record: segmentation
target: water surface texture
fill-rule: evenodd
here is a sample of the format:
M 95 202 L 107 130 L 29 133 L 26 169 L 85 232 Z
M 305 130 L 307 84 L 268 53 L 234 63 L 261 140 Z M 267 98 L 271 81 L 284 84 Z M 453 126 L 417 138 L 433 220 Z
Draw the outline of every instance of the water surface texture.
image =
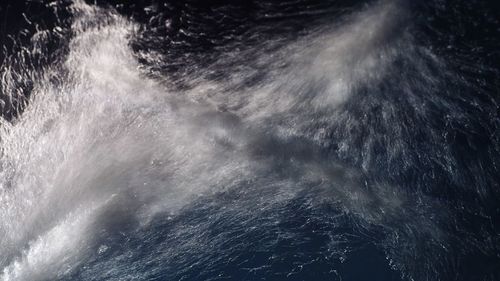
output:
M 500 280 L 500 11 L 494 1 L 421 1 L 389 0 L 367 1 L 219 1 L 3 1 L 0 5 L 0 116 L 0 281 L 91 280 L 319 280 L 359 281 Z

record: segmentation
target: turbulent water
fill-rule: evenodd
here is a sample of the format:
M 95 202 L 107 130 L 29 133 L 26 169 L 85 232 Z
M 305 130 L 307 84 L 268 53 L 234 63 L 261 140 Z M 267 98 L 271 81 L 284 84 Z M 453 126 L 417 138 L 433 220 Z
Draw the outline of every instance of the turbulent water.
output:
M 498 47 L 499 19 L 489 5 L 472 1 L 440 1 L 421 3 L 394 0 L 347 3 L 337 1 L 252 2 L 244 5 L 224 2 L 148 3 L 110 5 L 105 3 L 90 4 L 77 0 L 41 3 L 51 24 L 39 25 L 24 14 L 26 41 L 12 35 L 12 43 L 6 44 L 0 74 L 2 120 L 0 124 L 0 280 L 470 280 L 500 280 L 500 143 Z

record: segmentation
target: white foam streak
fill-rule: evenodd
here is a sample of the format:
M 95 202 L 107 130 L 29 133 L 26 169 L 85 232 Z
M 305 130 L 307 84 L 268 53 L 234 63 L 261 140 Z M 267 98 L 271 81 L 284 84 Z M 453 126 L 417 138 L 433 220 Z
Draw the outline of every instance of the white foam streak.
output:
M 15 280 L 40 280 L 53 279 L 58 275 L 62 276 L 78 265 L 79 256 L 88 246 L 87 228 L 95 210 L 90 206 L 85 206 L 85 209 L 76 209 L 54 227 L 35 240 L 30 242 L 19 258 L 15 259 L 10 265 L 4 268 L 0 277 L 2 281 Z
M 412 42 L 401 23 L 405 12 L 395 1 L 381 1 L 347 17 L 339 24 L 320 29 L 270 54 L 261 54 L 255 59 L 257 65 L 265 67 L 268 73 L 264 81 L 255 86 L 234 93 L 234 89 L 255 73 L 251 71 L 235 72 L 230 78 L 219 84 L 212 81 L 201 81 L 194 79 L 194 89 L 186 94 L 193 100 L 206 102 L 218 108 L 234 108 L 233 113 L 259 126 L 269 126 L 268 130 L 275 130 L 285 137 L 306 135 L 305 131 L 319 121 L 317 117 L 334 122 L 335 112 L 359 89 L 378 83 L 387 76 L 387 70 Z M 234 57 L 253 56 L 243 52 L 227 55 L 228 60 Z

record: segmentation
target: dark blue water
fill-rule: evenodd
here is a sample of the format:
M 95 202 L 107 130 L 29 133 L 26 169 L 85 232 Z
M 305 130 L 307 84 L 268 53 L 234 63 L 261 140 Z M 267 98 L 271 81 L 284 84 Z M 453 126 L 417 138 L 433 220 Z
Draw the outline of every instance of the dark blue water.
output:
M 0 140 L 0 234 L 0 280 L 485 280 L 500 280 L 500 36 L 500 9 L 494 1 L 250 1 L 244 4 L 231 1 L 88 1 L 6 1 L 0 4 L 1 79 L 0 106 L 3 119 Z

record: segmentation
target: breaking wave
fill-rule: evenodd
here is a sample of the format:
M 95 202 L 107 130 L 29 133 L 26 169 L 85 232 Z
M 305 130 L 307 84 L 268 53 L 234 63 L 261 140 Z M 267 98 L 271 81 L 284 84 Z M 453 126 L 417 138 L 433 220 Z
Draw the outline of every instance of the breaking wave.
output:
M 66 8 L 71 15 L 70 24 L 34 34 L 31 44 L 3 63 L 1 90 L 15 100 L 21 83 L 32 83 L 30 93 L 18 117 L 0 122 L 0 280 L 256 280 L 262 278 L 277 280 L 366 280 L 358 271 L 361 265 L 374 280 L 497 280 L 500 247 L 498 198 L 499 157 L 498 98 L 454 68 L 454 64 L 424 40 L 407 1 L 380 1 L 356 7 L 319 21 L 292 37 L 260 40 L 244 35 L 225 45 L 214 58 L 197 59 L 182 71 L 170 72 L 175 60 L 144 24 L 110 9 L 75 1 Z M 56 60 L 39 67 L 29 62 L 44 56 L 43 44 L 56 36 L 63 42 Z

